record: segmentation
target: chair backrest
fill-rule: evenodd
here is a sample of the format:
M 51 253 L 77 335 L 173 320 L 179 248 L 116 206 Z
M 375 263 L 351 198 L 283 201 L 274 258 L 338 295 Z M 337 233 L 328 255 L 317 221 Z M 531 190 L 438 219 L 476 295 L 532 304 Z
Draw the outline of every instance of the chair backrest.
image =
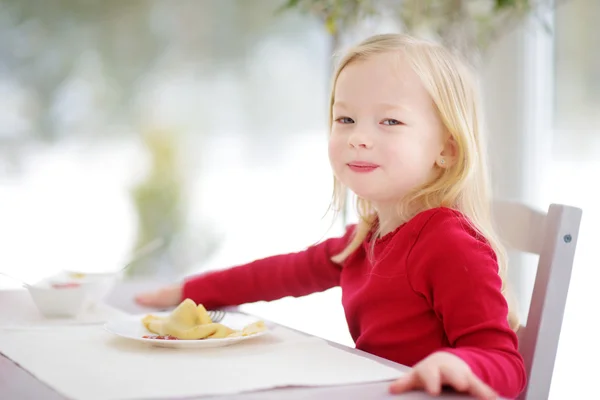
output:
M 529 384 L 519 399 L 528 400 L 548 399 L 570 280 L 582 213 L 581 209 L 565 205 L 551 204 L 547 212 L 542 212 L 520 203 L 501 201 L 496 201 L 493 207 L 494 219 L 501 240 L 508 249 L 539 255 L 539 261 L 526 325 L 519 330 L 519 350 L 524 359 Z

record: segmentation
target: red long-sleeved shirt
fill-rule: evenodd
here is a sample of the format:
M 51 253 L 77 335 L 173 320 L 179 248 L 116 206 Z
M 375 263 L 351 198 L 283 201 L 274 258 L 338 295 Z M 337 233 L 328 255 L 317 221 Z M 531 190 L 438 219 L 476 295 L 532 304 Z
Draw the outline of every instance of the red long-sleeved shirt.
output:
M 231 269 L 203 274 L 186 280 L 183 287 L 183 298 L 189 298 L 210 308 L 279 299 L 288 296 L 303 296 L 339 285 L 342 289 L 342 300 L 349 329 L 357 348 L 405 365 L 412 366 L 435 351 L 447 351 L 459 357 L 469 365 L 473 372 L 502 396 L 515 397 L 524 389 L 526 378 L 523 360 L 518 351 L 517 337 L 507 323 L 508 304 L 501 292 L 501 283 L 495 254 L 486 241 L 478 236 L 459 212 L 446 208 L 436 208 L 420 213 L 394 231 L 372 242 L 370 236 L 341 266 L 331 261 L 332 256 L 339 253 L 347 244 L 354 228 L 349 228 L 343 237 L 329 239 L 300 252 L 265 258 Z

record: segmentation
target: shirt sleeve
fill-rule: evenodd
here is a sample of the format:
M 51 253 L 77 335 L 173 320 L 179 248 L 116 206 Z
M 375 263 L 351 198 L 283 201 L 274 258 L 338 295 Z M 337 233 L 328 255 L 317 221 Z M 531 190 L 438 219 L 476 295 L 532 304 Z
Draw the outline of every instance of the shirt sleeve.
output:
M 442 349 L 459 357 L 467 363 L 476 375 L 501 395 L 507 397 L 515 397 L 525 388 L 526 376 L 523 359 L 518 351 L 518 340 L 514 331 L 510 328 L 507 320 L 508 310 L 507 302 L 501 291 L 502 282 L 499 275 L 496 256 L 489 244 L 472 229 L 465 218 L 457 212 L 442 209 L 432 215 L 422 228 L 408 256 L 409 278 L 414 290 L 426 298 L 436 315 L 442 322 L 451 347 Z
M 212 308 L 244 304 L 259 301 L 269 301 L 278 299 L 288 296 L 298 297 L 326 290 L 340 284 L 341 266 L 331 261 L 331 257 L 342 251 L 349 242 L 354 227 L 349 227 L 343 237 L 328 239 L 303 251 L 264 258 L 246 264 L 223 270 L 211 272 L 191 277 L 185 280 L 183 286 L 183 299 L 190 298 L 197 303 L 201 303 L 207 308 Z

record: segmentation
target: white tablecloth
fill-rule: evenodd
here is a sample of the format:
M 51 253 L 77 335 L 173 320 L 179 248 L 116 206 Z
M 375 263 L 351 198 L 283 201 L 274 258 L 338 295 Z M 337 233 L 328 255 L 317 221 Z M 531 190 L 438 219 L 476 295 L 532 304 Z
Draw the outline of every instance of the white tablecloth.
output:
M 270 334 L 234 345 L 220 348 L 184 350 L 153 347 L 143 343 L 114 336 L 99 326 L 82 325 L 47 329 L 0 330 L 0 351 L 38 378 L 66 396 L 75 400 L 162 398 L 169 398 L 238 393 L 294 385 L 316 386 L 323 385 L 338 385 L 396 379 L 401 373 L 391 368 L 332 346 L 323 340 L 305 335 L 280 327 L 274 328 Z

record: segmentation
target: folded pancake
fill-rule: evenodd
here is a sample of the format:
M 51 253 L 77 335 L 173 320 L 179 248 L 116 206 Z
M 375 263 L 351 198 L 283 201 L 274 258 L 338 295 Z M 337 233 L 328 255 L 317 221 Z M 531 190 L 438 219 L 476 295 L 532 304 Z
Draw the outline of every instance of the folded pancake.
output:
M 266 326 L 263 321 L 258 321 L 256 322 L 251 324 L 245 327 L 240 331 L 236 331 L 230 334 L 229 337 L 249 336 L 266 330 Z
M 191 299 L 187 299 L 180 303 L 167 317 L 161 317 L 153 315 L 146 315 L 141 321 L 148 331 L 161 336 L 170 336 L 184 340 L 192 340 L 211 339 L 251 335 L 266 330 L 264 322 L 260 321 L 249 325 L 241 331 L 236 331 L 222 324 L 217 323 L 213 323 L 205 307 L 201 304 L 197 305 Z

